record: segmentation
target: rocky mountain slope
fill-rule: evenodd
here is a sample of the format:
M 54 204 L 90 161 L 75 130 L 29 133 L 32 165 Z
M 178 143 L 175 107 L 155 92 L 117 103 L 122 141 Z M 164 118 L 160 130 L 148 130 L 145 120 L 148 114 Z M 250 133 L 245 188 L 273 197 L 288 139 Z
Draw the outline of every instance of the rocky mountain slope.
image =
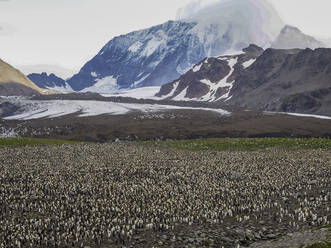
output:
M 168 99 L 190 101 L 218 101 L 226 104 L 269 111 L 290 112 L 331 115 L 331 49 L 321 48 L 313 50 L 309 49 L 292 49 L 286 50 L 282 49 L 268 49 L 264 51 L 260 48 L 253 45 L 244 50 L 244 54 L 205 59 L 177 80 L 162 86 L 157 96 Z
M 243 50 L 243 53 L 239 53 L 238 55 L 225 56 L 206 58 L 196 65 L 189 71 L 178 79 L 168 84 L 163 85 L 156 96 L 166 99 L 178 100 L 213 101 L 221 100 L 225 101 L 229 100 L 231 90 L 234 84 L 233 76 L 248 68 L 264 50 L 256 45 L 251 45 Z
M 105 93 L 113 93 L 125 90 L 151 86 L 160 86 L 176 79 L 190 70 L 193 66 L 204 58 L 218 56 L 237 52 L 251 44 L 255 44 L 264 48 L 272 47 L 277 48 L 313 48 L 327 46 L 312 37 L 304 34 L 298 29 L 284 24 L 277 12 L 266 0 L 229 0 L 220 1 L 202 8 L 195 12 L 189 11 L 176 21 L 169 21 L 163 24 L 116 37 L 108 42 L 95 56 L 82 67 L 80 71 L 67 81 L 68 85 L 75 91 Z M 66 83 L 61 80 L 50 79 L 48 75 L 33 75 L 33 79 L 41 88 L 54 88 L 53 85 L 63 88 Z M 230 61 L 223 60 L 223 68 L 228 63 L 227 70 L 231 69 Z
M 252 43 L 265 47 L 269 47 L 275 39 L 284 25 L 275 10 L 263 0 L 232 0 L 230 1 L 221 1 L 217 4 L 203 9 L 192 16 L 176 21 L 170 21 L 163 24 L 117 37 L 104 46 L 94 58 L 85 64 L 78 74 L 74 75 L 68 82 L 73 89 L 78 91 L 111 92 L 120 89 L 134 88 L 148 86 L 159 86 L 175 79 L 189 70 L 192 66 L 206 57 L 215 56 L 240 50 Z
M 27 77 L 38 86 L 38 87 L 47 89 L 64 90 L 71 90 L 71 88 L 66 81 L 52 73 L 50 75 L 44 72 L 39 74 L 37 73 L 33 73 L 28 75 Z
M 297 28 L 292 26 L 286 25 L 282 30 L 277 38 L 272 45 L 272 48 L 281 49 L 290 49 L 299 48 L 303 49 L 308 48 L 314 49 L 322 47 L 326 47 L 327 45 L 317 40 L 313 37 L 307 35 L 303 33 Z
M 24 95 L 46 94 L 51 92 L 44 90 L 35 85 L 34 83 L 18 70 L 13 67 L 2 60 L 0 58 L 0 95 L 4 96 L 17 95 Z

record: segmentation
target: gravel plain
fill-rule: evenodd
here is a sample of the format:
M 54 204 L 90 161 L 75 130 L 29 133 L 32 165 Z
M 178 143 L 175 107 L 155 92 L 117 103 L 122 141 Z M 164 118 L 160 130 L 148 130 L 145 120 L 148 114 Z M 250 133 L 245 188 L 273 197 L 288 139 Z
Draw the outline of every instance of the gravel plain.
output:
M 293 233 L 304 232 L 331 223 L 331 152 L 326 150 L 309 150 L 289 151 L 278 149 L 270 149 L 254 152 L 225 152 L 205 151 L 197 152 L 128 143 L 115 143 L 111 144 L 93 144 L 7 148 L 0 148 L 0 248 L 17 247 L 89 247 L 93 248 L 132 247 L 273 247 L 270 241 L 287 237 Z M 303 244 L 293 244 L 293 248 Z

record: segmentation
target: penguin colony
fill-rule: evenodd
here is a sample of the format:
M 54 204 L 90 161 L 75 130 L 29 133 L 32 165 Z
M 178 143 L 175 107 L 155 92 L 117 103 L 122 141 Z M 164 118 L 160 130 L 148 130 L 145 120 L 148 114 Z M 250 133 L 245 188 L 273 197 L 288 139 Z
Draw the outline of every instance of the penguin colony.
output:
M 331 151 L 287 151 L 274 149 L 258 152 L 216 152 L 208 151 L 196 152 L 119 143 L 113 144 L 66 145 L 53 147 L 0 148 L 0 248 L 47 247 L 117 247 L 102 245 L 109 244 L 132 247 L 147 247 L 133 245 L 136 234 L 144 232 L 165 233 L 179 226 L 227 226 L 234 224 L 238 226 L 259 226 L 262 221 L 276 227 L 283 227 L 289 230 L 298 230 L 323 225 L 331 224 Z M 164 247 L 184 247 L 179 244 L 163 243 Z M 163 246 L 156 243 L 154 247 Z

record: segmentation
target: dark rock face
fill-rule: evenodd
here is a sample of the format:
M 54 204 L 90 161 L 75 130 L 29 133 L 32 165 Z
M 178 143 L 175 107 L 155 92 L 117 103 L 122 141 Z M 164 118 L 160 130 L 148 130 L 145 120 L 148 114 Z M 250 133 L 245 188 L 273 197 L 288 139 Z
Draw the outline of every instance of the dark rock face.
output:
M 268 49 L 265 51 L 252 45 L 246 49 L 244 54 L 233 56 L 224 56 L 206 59 L 194 67 L 195 68 L 203 64 L 200 70 L 195 73 L 193 69 L 178 79 L 161 87 L 161 89 L 157 96 L 164 97 L 168 99 L 174 99 L 186 89 L 185 100 L 213 101 L 217 101 L 232 105 L 239 107 L 250 108 L 266 111 L 293 112 L 313 114 L 331 115 L 331 49 L 321 48 L 313 50 L 309 49 Z M 212 83 L 223 80 L 232 85 L 224 84 L 217 87 L 215 95 L 210 93 L 215 90 L 212 84 L 206 85 L 202 79 L 207 79 Z M 229 66 L 235 58 L 234 64 L 231 71 Z M 204 96 L 209 96 L 209 98 L 204 98 Z M 211 95 L 215 97 L 210 98 Z
M 170 99 L 174 99 L 184 91 L 182 90 L 186 90 L 186 94 L 182 97 L 189 99 L 202 100 L 207 101 L 216 100 L 228 93 L 231 87 L 230 85 L 223 84 L 232 82 L 236 76 L 240 76 L 244 68 L 245 62 L 252 60 L 263 53 L 263 49 L 255 45 L 251 45 L 244 49 L 244 53 L 242 54 L 231 56 L 222 56 L 215 58 L 207 58 L 199 63 L 192 69 L 177 80 L 162 86 L 159 93 L 155 96 L 164 97 Z M 211 86 L 217 86 L 219 83 L 220 87 L 215 88 Z M 223 80 L 225 82 L 220 83 Z
M 264 51 L 264 49 L 254 44 L 250 44 L 249 46 L 241 50 L 243 51 L 243 52 L 249 56 L 256 57 L 260 56 Z
M 301 50 L 297 49 L 293 50 L 280 50 L 270 49 L 266 50 L 244 74 L 237 78 L 231 93 L 233 96 L 229 103 L 231 104 L 263 110 L 320 114 L 331 115 L 331 49 L 321 48 L 314 50 L 309 49 Z
M 207 94 L 209 90 L 209 86 L 201 82 L 201 80 L 207 80 L 215 84 L 223 78 L 229 73 L 231 69 L 225 61 L 214 58 L 209 58 L 202 61 L 187 73 L 182 76 L 177 80 L 169 84 L 162 86 L 160 92 L 156 95 L 160 97 L 168 95 L 172 98 L 178 96 L 186 88 L 186 97 L 191 99 L 196 98 L 200 98 Z M 172 95 L 169 95 L 171 93 L 175 86 L 177 86 L 176 90 L 174 91 Z
M 313 97 L 302 94 L 303 95 L 298 94 L 300 95 L 294 95 L 290 96 L 283 100 L 282 104 L 281 102 L 280 110 L 284 112 L 300 112 L 309 110 L 313 110 L 321 106 L 321 103 L 315 99 Z
M 41 88 L 45 88 L 45 89 L 49 88 L 60 87 L 65 88 L 66 86 L 66 81 L 52 73 L 48 75 L 46 72 L 40 74 L 36 73 L 33 73 L 28 75 L 28 78 L 38 86 Z
M 0 96 L 28 96 L 39 95 L 41 94 L 37 91 L 33 89 L 22 84 L 16 83 L 0 83 Z

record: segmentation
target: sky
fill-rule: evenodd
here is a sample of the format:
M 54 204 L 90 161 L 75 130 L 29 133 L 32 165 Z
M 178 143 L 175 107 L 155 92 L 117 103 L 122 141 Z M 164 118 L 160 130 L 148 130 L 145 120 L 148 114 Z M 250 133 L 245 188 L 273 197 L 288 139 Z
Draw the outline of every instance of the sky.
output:
M 111 39 L 116 36 L 162 23 L 168 20 L 176 19 L 179 9 L 195 1 L 203 3 L 217 0 L 118 0 L 0 0 L 0 58 L 19 68 L 40 67 L 44 65 L 49 65 L 67 69 L 67 73 L 77 71 L 90 59 Z M 331 8 L 331 0 L 268 0 L 277 10 L 285 23 L 296 26 L 306 33 L 319 38 L 331 38 L 331 30 L 329 26 L 331 19 L 329 12 Z

